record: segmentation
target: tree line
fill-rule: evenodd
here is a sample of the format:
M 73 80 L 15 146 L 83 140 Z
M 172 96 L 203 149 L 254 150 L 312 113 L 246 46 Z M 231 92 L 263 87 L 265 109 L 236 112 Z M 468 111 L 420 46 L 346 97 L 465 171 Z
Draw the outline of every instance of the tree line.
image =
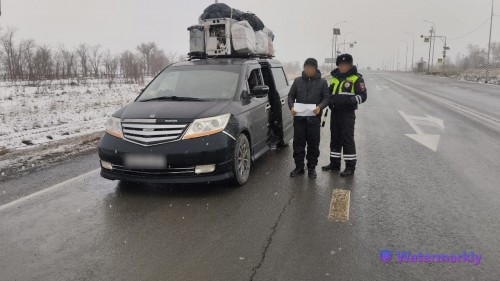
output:
M 458 53 L 455 59 L 454 64 L 457 68 L 462 70 L 473 69 L 485 68 L 487 63 L 487 48 L 482 48 L 478 45 L 469 44 L 467 48 L 468 54 L 464 55 Z M 490 68 L 500 68 L 500 42 L 494 42 L 491 44 L 490 57 Z
M 185 60 L 185 56 L 172 53 L 166 53 L 154 42 L 146 42 L 138 44 L 134 50 L 126 50 L 117 54 L 112 53 L 109 49 L 105 49 L 100 45 L 91 45 L 82 43 L 75 47 L 70 48 L 61 43 L 56 46 L 37 44 L 33 39 L 23 39 L 17 40 L 16 35 L 17 31 L 16 27 L 8 27 L 3 33 L 0 29 L 0 79 L 4 81 L 33 81 L 63 79 L 86 79 L 90 78 L 101 79 L 106 79 L 111 83 L 119 78 L 128 83 L 142 83 L 145 77 L 154 76 L 170 63 Z

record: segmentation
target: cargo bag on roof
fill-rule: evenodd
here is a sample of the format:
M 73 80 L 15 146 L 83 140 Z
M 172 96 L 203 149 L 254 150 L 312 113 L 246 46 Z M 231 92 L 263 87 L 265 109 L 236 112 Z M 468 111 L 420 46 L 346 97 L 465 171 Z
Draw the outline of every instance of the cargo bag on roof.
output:
M 255 33 L 256 49 L 256 53 L 259 54 L 266 55 L 264 54 L 269 54 L 269 38 L 267 34 L 262 31 L 258 31 L 256 32 Z
M 242 13 L 241 16 L 242 19 L 248 21 L 254 30 L 254 31 L 258 31 L 263 30 L 264 26 L 265 28 L 264 24 L 261 19 L 254 14 L 253 13 L 245 12 L 247 13 Z
M 256 47 L 254 30 L 247 21 L 241 21 L 233 24 L 231 28 L 231 32 L 233 47 L 236 53 L 243 54 L 253 54 L 257 51 L 255 49 Z
M 237 9 L 233 9 L 229 6 L 227 4 L 221 3 L 217 3 L 219 4 L 212 4 L 207 7 L 201 15 L 199 19 L 200 20 L 200 24 L 205 20 L 209 19 L 230 18 L 239 21 L 243 20 L 242 17 L 242 13 L 241 11 Z

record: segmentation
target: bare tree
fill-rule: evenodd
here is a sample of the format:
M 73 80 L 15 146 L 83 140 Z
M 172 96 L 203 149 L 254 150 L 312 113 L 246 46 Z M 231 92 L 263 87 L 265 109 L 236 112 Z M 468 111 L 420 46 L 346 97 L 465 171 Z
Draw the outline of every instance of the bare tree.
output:
M 75 53 L 72 52 L 65 48 L 64 44 L 60 44 L 58 50 L 59 48 L 59 53 L 60 53 L 63 60 L 62 73 L 62 77 L 65 78 L 70 78 L 76 76 L 77 72 L 76 63 L 76 57 Z
M 155 49 L 151 56 L 151 76 L 155 76 L 164 68 L 171 62 L 169 60 L 162 49 Z
M 143 62 L 145 69 L 146 75 L 151 75 L 151 60 L 152 56 L 158 49 L 155 43 L 154 42 L 151 42 L 147 43 L 143 43 L 139 44 L 136 48 L 140 53 L 141 54 L 144 61 Z
M 53 64 L 52 57 L 52 52 L 50 47 L 45 45 L 41 46 L 39 46 L 35 54 L 34 60 L 35 68 L 35 74 L 36 76 L 39 80 L 44 79 L 52 79 L 52 69 Z
M 77 56 L 78 56 L 81 69 L 81 74 L 85 79 L 88 75 L 88 65 L 89 49 L 88 47 L 84 42 L 77 47 L 75 51 Z
M 127 50 L 122 53 L 120 57 L 120 66 L 122 73 L 124 77 L 127 82 L 140 83 L 144 83 L 144 74 L 143 70 L 141 66 L 141 58 L 130 51 Z
M 16 55 L 14 37 L 16 32 L 16 28 L 12 27 L 8 27 L 7 30 L 6 34 L 1 38 L 1 43 L 5 53 L 5 62 L 7 73 L 7 74 L 10 78 L 11 79 L 16 79 L 16 59 L 17 61 Z
M 117 74 L 117 72 L 120 62 L 119 58 L 111 54 L 110 50 L 108 49 L 104 55 L 103 60 L 105 71 L 105 76 L 107 80 L 109 88 L 111 88 L 112 84 L 113 84 Z
M 22 46 L 22 55 L 21 64 L 23 65 L 24 73 L 22 80 L 23 79 L 33 80 L 34 78 L 34 70 L 35 66 L 34 64 L 34 60 L 36 45 L 34 40 L 30 39 L 26 40 L 23 40 L 20 45 Z
M 99 69 L 101 62 L 102 57 L 102 53 L 100 51 L 101 46 L 100 45 L 96 45 L 92 47 L 90 47 L 90 58 L 89 56 L 90 63 L 92 67 L 94 76 L 95 78 L 99 78 Z

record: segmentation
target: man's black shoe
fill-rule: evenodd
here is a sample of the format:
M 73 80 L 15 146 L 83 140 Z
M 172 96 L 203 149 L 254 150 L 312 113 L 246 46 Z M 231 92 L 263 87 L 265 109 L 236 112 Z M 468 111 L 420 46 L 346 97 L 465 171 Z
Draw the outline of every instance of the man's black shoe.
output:
M 315 168 L 308 168 L 308 176 L 312 178 L 317 178 L 317 174 Z
M 290 177 L 295 177 L 301 175 L 305 174 L 304 173 L 304 168 L 296 168 L 290 173 Z
M 337 171 L 340 170 L 340 165 L 338 165 L 333 163 L 328 164 L 330 165 L 322 166 L 322 170 L 325 171 L 335 171 L 333 170 Z
M 345 170 L 340 173 L 341 178 L 342 177 L 345 177 L 354 175 L 354 170 L 352 169 L 346 168 Z

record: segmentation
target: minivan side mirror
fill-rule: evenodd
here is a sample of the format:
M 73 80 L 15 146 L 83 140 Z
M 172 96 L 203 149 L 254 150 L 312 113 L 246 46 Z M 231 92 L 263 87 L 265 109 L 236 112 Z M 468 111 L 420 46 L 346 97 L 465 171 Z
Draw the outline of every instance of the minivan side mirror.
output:
M 269 87 L 265 85 L 257 85 L 259 86 L 255 86 L 252 90 L 252 96 L 259 98 L 267 96 L 269 92 Z

